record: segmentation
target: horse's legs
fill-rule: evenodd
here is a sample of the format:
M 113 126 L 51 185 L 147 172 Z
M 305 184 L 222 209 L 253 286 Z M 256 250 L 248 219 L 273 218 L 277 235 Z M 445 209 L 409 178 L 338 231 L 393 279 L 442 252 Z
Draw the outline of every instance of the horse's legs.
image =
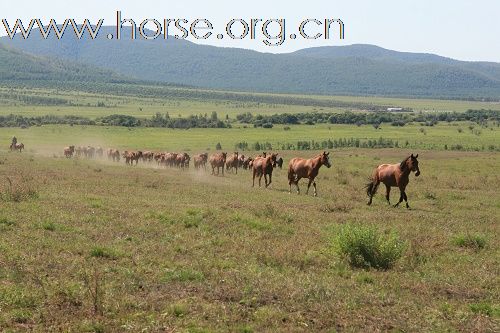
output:
M 317 195 L 317 190 L 315 181 L 313 180 L 314 194 L 315 198 Z
M 400 189 L 400 197 L 398 203 L 395 204 L 394 207 L 398 207 L 401 202 L 403 201 L 404 197 L 404 190 L 402 189 Z
M 266 181 L 266 187 L 267 187 L 271 184 L 272 180 L 272 174 L 269 174 L 269 181 L 267 184 L 267 178 Z M 266 177 L 266 175 L 263 176 Z
M 406 193 L 407 192 L 403 192 L 404 198 L 406 204 L 406 208 L 408 209 L 410 208 L 408 203 L 408 199 Z
M 262 172 L 259 176 L 259 187 L 261 187 L 261 180 L 263 175 Z
M 372 188 L 369 195 L 369 203 L 368 201 L 367 205 L 371 205 L 373 196 L 374 196 L 377 190 L 380 183 L 378 180 L 372 183 Z
M 255 170 L 252 170 L 253 180 L 252 187 L 254 187 L 255 183 L 255 178 L 256 174 Z
M 391 187 L 388 185 L 386 185 L 386 199 L 389 205 L 390 205 L 390 195 Z
M 307 187 L 306 194 L 307 196 L 310 187 L 313 181 L 313 179 L 311 178 L 309 178 L 308 186 Z

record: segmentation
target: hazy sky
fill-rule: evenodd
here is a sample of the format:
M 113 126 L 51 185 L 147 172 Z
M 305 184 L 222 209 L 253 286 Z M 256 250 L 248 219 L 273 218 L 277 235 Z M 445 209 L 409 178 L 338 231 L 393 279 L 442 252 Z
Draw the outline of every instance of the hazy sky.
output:
M 360 43 L 373 44 L 386 48 L 401 51 L 433 53 L 462 60 L 500 61 L 500 0 L 476 0 L 472 1 L 460 0 L 402 0 L 290 1 L 262 0 L 234 1 L 171 1 L 85 0 L 79 1 L 57 0 L 26 0 L 22 1 L 2 0 L 0 4 L 0 19 L 7 19 L 11 25 L 18 17 L 26 23 L 32 18 L 40 18 L 43 22 L 52 18 L 61 23 L 65 18 L 75 18 L 77 22 L 87 18 L 93 23 L 102 17 L 105 25 L 115 25 L 116 10 L 122 10 L 122 18 L 133 18 L 138 25 L 145 18 L 156 19 L 161 22 L 166 18 L 184 18 L 191 21 L 197 18 L 209 19 L 214 25 L 214 35 L 203 43 L 221 46 L 248 48 L 266 52 L 288 52 L 307 47 L 331 45 L 344 45 Z M 264 45 L 262 36 L 254 40 L 230 40 L 226 38 L 217 41 L 215 34 L 224 31 L 226 23 L 234 18 L 251 19 L 285 18 L 286 22 L 286 36 L 297 32 L 300 21 L 307 18 L 315 18 L 321 20 L 327 18 L 341 18 L 345 25 L 345 40 L 340 41 L 336 33 L 331 40 L 287 39 L 282 46 L 272 47 Z M 2 24 L 0 26 L 0 35 L 6 35 Z

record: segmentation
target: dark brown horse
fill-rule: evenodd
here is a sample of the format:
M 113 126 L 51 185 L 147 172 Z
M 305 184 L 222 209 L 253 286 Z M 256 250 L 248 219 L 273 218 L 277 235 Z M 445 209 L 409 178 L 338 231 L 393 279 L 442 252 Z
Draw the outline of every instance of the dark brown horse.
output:
M 217 168 L 217 175 L 219 175 L 219 169 L 222 168 L 222 173 L 224 176 L 225 161 L 226 163 L 227 153 L 225 152 L 221 153 L 217 153 L 213 155 L 210 156 L 209 162 L 212 168 L 212 175 L 216 174 L 215 173 L 215 168 Z
M 331 165 L 329 158 L 329 152 L 324 152 L 316 157 L 310 159 L 294 158 L 290 160 L 289 164 L 288 173 L 288 177 L 290 189 L 289 191 L 291 194 L 291 185 L 295 184 L 297 188 L 297 194 L 301 193 L 298 184 L 298 183 L 301 178 L 308 178 L 309 180 L 306 192 L 307 195 L 311 184 L 312 184 L 314 188 L 314 196 L 317 196 L 317 191 L 316 184 L 314 179 L 318 174 L 319 170 L 322 165 L 326 165 L 329 169 Z
M 398 164 L 380 164 L 373 172 L 372 178 L 371 182 L 366 185 L 367 189 L 367 194 L 369 198 L 368 206 L 372 204 L 372 199 L 376 192 L 378 187 L 381 182 L 386 186 L 386 199 L 389 205 L 390 203 L 390 193 L 391 187 L 398 187 L 400 190 L 400 198 L 397 204 L 393 205 L 396 207 L 405 199 L 407 209 L 409 208 L 408 199 L 405 190 L 409 182 L 409 176 L 412 171 L 414 171 L 417 177 L 421 174 L 418 165 L 418 153 L 415 157 L 412 153 L 411 155 Z
M 252 167 L 252 171 L 253 179 L 252 188 L 255 184 L 255 176 L 259 177 L 258 179 L 260 188 L 261 184 L 261 179 L 264 175 L 266 189 L 272 182 L 272 174 L 273 170 L 276 165 L 277 154 L 274 153 L 265 157 L 258 157 L 253 160 Z M 267 180 L 269 175 L 269 181 Z
M 283 158 L 279 157 L 281 158 L 277 159 L 276 164 L 276 166 L 280 168 L 281 169 L 282 169 L 283 163 L 283 161 L 284 163 Z

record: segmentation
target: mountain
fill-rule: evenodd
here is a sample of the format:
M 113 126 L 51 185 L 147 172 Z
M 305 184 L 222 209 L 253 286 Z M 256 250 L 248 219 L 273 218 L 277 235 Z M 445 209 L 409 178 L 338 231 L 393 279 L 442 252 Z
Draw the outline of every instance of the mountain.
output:
M 491 97 L 497 99 L 500 95 L 500 64 L 483 62 L 464 62 L 429 54 L 407 53 L 387 50 L 371 45 L 359 45 L 310 48 L 287 54 L 273 54 L 235 48 L 225 48 L 195 44 L 185 40 L 167 39 L 145 40 L 139 39 L 131 40 L 125 29 L 121 40 L 107 40 L 106 35 L 114 32 L 114 27 L 101 27 L 98 39 L 92 40 L 87 37 L 79 40 L 68 34 L 60 40 L 50 36 L 46 41 L 34 30 L 27 41 L 17 36 L 12 41 L 7 37 L 1 37 L 0 42 L 32 54 L 71 61 L 107 69 L 126 76 L 149 81 L 167 82 L 213 89 L 284 93 L 381 95 L 392 96 L 472 98 Z
M 52 82 L 57 83 L 69 82 L 88 83 L 98 83 L 107 82 L 111 83 L 124 82 L 134 82 L 130 79 L 127 79 L 123 76 L 104 69 L 98 69 L 92 66 L 73 63 L 72 62 L 59 59 L 52 59 L 45 57 L 32 55 L 0 44 L 0 83 L 5 84 L 21 84 L 28 83 L 32 86 L 35 81 L 42 85 Z

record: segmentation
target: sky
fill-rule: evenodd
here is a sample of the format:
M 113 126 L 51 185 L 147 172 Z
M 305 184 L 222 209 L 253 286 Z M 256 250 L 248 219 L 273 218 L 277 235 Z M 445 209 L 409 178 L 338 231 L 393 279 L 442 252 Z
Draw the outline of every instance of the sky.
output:
M 164 19 L 186 19 L 190 23 L 198 18 L 209 20 L 213 25 L 214 34 L 209 39 L 201 41 L 189 36 L 188 40 L 201 44 L 252 49 L 263 52 L 282 53 L 310 47 L 320 46 L 362 44 L 371 44 L 398 51 L 432 53 L 460 60 L 500 62 L 500 0 L 476 0 L 472 1 L 460 0 L 373 0 L 319 1 L 315 0 L 301 1 L 264 0 L 244 1 L 201 1 L 197 0 L 179 1 L 80 0 L 76 1 L 60 0 L 26 0 L 22 1 L 2 0 L 0 4 L 0 19 L 6 19 L 11 26 L 17 19 L 21 19 L 25 25 L 33 18 L 39 18 L 44 23 L 52 18 L 60 24 L 67 18 L 74 18 L 78 24 L 86 18 L 92 23 L 104 18 L 104 25 L 116 25 L 116 11 L 120 9 L 123 18 L 133 18 L 137 24 L 146 19 L 155 19 L 162 23 Z M 243 19 L 249 23 L 252 18 L 257 19 L 285 19 L 286 25 L 285 40 L 281 46 L 268 46 L 263 43 L 262 31 L 258 30 L 255 39 L 232 40 L 226 37 L 219 40 L 214 36 L 225 31 L 226 24 L 232 19 Z M 301 21 L 308 18 L 321 20 L 328 19 L 341 19 L 344 23 L 345 31 L 344 40 L 338 39 L 338 31 L 332 31 L 333 36 L 329 39 L 306 40 L 302 38 L 290 39 L 289 35 L 293 33 L 298 34 L 298 28 Z M 306 30 L 309 35 L 315 35 L 317 29 L 311 22 Z M 2 24 L 0 24 L 0 36 L 7 35 Z M 234 27 L 235 32 L 241 31 L 236 23 Z M 270 24 L 270 32 L 275 31 Z

